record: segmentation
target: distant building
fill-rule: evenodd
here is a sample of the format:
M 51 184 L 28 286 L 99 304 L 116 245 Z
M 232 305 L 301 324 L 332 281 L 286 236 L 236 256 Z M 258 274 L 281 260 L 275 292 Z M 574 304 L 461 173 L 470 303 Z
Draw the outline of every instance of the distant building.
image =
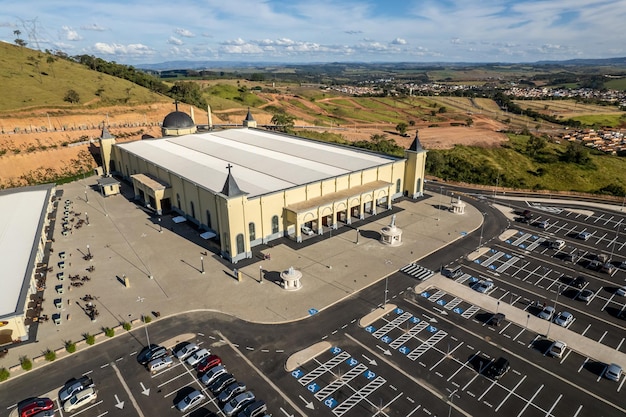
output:
M 137 200 L 159 213 L 173 212 L 204 230 L 203 237 L 213 238 L 219 243 L 221 255 L 232 262 L 252 257 L 252 247 L 287 235 L 299 242 L 308 237 L 309 229 L 319 234 L 391 208 L 393 200 L 405 195 L 414 198 L 422 196 L 426 154 L 417 137 L 402 159 L 355 148 L 322 142 L 254 128 L 256 123 L 249 109 L 242 128 L 196 133 L 188 120 L 176 111 L 165 117 L 163 124 L 165 137 L 118 144 L 104 132 L 100 141 L 105 172 L 114 174 L 132 183 Z M 302 232 L 303 226 L 308 233 L 305 237 Z

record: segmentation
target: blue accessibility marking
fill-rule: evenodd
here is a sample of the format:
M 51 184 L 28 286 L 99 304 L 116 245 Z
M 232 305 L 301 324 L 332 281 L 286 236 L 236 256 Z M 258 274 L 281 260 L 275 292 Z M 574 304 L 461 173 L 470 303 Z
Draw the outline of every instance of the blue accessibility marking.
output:
M 537 238 L 538 240 L 538 236 L 533 235 L 532 238 L 536 240 Z
M 359 363 L 358 360 L 355 359 L 351 357 L 352 358 L 349 358 L 345 361 L 347 362 L 349 366 L 353 367 Z
M 453 313 L 454 312 L 458 314 L 462 314 L 463 313 L 463 309 L 462 309 L 458 307 L 457 307 L 453 309 Z
M 397 314 L 401 314 L 405 311 L 404 310 L 400 308 L 397 308 L 393 311 Z
M 479 264 L 482 262 L 478 259 L 477 259 L 473 261 L 475 262 L 473 263 Z
M 430 297 L 430 293 L 429 293 L 425 291 L 421 293 L 421 296 L 425 298 L 429 298 Z
M 506 240 L 504 241 L 508 244 L 511 244 L 511 240 Z
M 525 245 L 521 244 L 520 243 L 519 248 L 525 249 L 527 247 Z
M 508 259 L 512 258 L 512 255 L 508 254 L 505 254 L 505 257 Z
M 392 338 L 386 335 L 382 337 L 381 338 L 380 340 L 388 344 L 393 340 Z
M 371 380 L 375 378 L 376 376 L 376 375 L 373 371 L 369 370 L 366 370 L 363 375 L 367 378 L 365 379 Z
M 441 299 L 440 299 L 435 302 L 439 305 L 444 306 L 447 302 L 445 300 Z
M 490 253 L 496 253 L 496 249 L 490 249 Z
M 429 325 L 426 329 L 428 330 L 426 331 L 433 333 L 437 332 L 438 329 L 435 327 L 431 325 Z
M 526 232 L 520 231 L 518 231 L 519 236 L 520 235 L 522 235 Z
M 307 390 L 313 393 L 315 393 L 320 390 L 320 386 L 319 385 L 315 383 L 312 383 L 307 386 Z
M 319 312 L 318 310 L 314 308 L 310 308 L 308 311 L 309 315 L 314 315 L 318 313 Z
M 467 235 L 467 232 L 463 231 L 459 234 L 461 234 L 461 236 L 463 236 Z
M 420 322 L 421 320 L 418 318 L 414 316 L 412 316 L 409 321 L 414 324 L 416 324 Z
M 472 277 L 469 278 L 469 282 L 472 283 L 474 283 L 478 281 L 478 278 L 476 278 L 472 276 Z
M 293 377 L 297 379 L 301 378 L 304 374 L 303 370 L 297 369 L 293 371 L 292 370 L 291 374 Z
M 490 264 L 489 269 L 494 270 L 497 268 L 493 265 L 491 265 Z
M 364 329 L 369 333 L 372 333 L 376 331 L 376 328 L 372 326 L 368 326 Z
M 333 355 L 336 355 L 342 352 L 342 349 L 338 347 L 334 346 L 336 347 L 332 347 L 330 350 Z
M 407 355 L 410 351 L 410 349 L 406 346 L 403 346 L 397 350 L 403 354 Z
M 338 401 L 331 397 L 328 397 L 328 398 L 324 400 L 324 405 L 332 409 L 338 405 Z

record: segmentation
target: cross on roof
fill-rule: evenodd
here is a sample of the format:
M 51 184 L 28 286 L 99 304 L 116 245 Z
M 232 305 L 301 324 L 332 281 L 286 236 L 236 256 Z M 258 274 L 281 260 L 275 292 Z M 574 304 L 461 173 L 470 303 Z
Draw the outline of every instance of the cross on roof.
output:
M 175 100 L 173 104 L 175 104 L 175 108 L 177 112 L 178 110 L 178 105 L 179 101 L 177 100 Z
M 228 171 L 230 175 L 230 171 L 233 166 L 229 163 L 228 164 L 226 167 L 228 170 Z

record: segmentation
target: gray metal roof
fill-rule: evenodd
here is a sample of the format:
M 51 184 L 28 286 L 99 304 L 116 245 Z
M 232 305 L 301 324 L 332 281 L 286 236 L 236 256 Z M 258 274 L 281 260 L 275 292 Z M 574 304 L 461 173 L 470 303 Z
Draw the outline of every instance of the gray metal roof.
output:
M 227 178 L 227 165 L 232 164 L 232 174 L 242 192 L 248 193 L 249 198 L 277 191 L 390 163 L 399 159 L 360 150 L 261 130 L 243 128 L 157 139 L 144 140 L 115 145 L 128 152 L 149 161 L 186 179 L 216 193 L 221 191 Z

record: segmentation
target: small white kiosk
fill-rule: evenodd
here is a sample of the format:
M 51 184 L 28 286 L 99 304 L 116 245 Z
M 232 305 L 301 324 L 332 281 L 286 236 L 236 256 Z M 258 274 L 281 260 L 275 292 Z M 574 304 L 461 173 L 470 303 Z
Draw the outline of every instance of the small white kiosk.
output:
M 281 272 L 280 276 L 283 282 L 282 285 L 283 289 L 291 291 L 297 290 L 301 288 L 302 286 L 301 282 L 302 274 L 300 271 L 295 270 L 292 265 L 288 270 Z
M 460 196 L 456 196 L 456 201 L 452 201 L 450 211 L 451 211 L 455 214 L 464 214 L 466 205 L 466 203 L 462 202 Z
M 395 224 L 395 213 L 392 217 L 390 225 L 386 226 L 381 229 L 381 243 L 392 246 L 398 246 L 402 244 L 402 229 L 398 228 Z

